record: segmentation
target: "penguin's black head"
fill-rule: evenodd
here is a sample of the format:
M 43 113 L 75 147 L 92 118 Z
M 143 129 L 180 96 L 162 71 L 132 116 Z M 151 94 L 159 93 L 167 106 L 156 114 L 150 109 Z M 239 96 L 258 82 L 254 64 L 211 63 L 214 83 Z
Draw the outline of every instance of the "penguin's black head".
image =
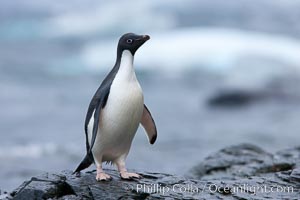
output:
M 123 35 L 119 40 L 118 46 L 118 50 L 119 52 L 123 52 L 124 50 L 128 50 L 134 55 L 138 48 L 143 45 L 146 41 L 150 39 L 151 38 L 147 35 L 137 35 L 133 33 L 127 33 Z

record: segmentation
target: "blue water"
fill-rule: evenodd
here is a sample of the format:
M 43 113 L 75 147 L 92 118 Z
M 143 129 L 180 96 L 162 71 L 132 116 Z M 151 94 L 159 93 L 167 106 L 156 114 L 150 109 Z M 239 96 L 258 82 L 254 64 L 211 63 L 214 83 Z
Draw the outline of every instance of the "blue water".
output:
M 285 26 L 280 24 L 265 26 L 269 30 L 263 30 L 258 27 L 243 28 L 244 22 L 233 21 L 234 25 L 224 23 L 220 26 L 222 16 L 215 20 L 208 14 L 202 25 L 196 18 L 205 14 L 193 11 L 191 4 L 183 6 L 177 1 L 171 5 L 157 1 L 137 3 L 135 11 L 127 13 L 123 8 L 132 5 L 128 2 L 113 1 L 105 4 L 101 1 L 89 1 L 84 5 L 77 0 L 71 8 L 67 0 L 58 4 L 46 1 L 42 4 L 32 0 L 25 3 L 2 2 L 0 8 L 0 166 L 0 189 L 9 191 L 15 188 L 28 178 L 46 171 L 73 170 L 81 160 L 85 153 L 85 141 L 83 127 L 86 112 L 89 101 L 114 62 L 116 42 L 121 33 L 130 31 L 149 34 L 152 38 L 138 52 L 135 58 L 137 75 L 144 92 L 145 102 L 150 109 L 158 127 L 158 141 L 153 147 L 148 142 L 143 130 L 139 129 L 128 158 L 128 167 L 143 171 L 153 171 L 180 174 L 182 175 L 205 157 L 223 147 L 243 142 L 247 142 L 259 145 L 270 151 L 274 151 L 299 144 L 299 134 L 298 120 L 300 115 L 299 102 L 299 90 L 295 87 L 299 84 L 300 48 L 300 40 L 291 33 L 284 33 Z M 247 106 L 235 108 L 216 108 L 208 106 L 208 99 L 224 89 L 233 89 L 276 94 Z M 224 16 L 234 20 L 239 13 L 227 13 L 231 4 L 224 8 Z M 279 5 L 272 4 L 274 13 L 284 17 L 286 12 L 277 11 Z M 212 1 L 203 1 L 201 6 L 216 9 Z M 291 2 L 283 7 L 292 13 L 296 13 Z M 137 15 L 141 17 L 135 23 L 130 23 Z M 111 16 L 116 11 L 122 14 Z M 191 17 L 185 13 L 194 13 Z M 213 26 L 204 23 L 210 21 Z M 263 17 L 264 23 L 269 21 Z M 260 1 L 264 4 L 269 1 Z

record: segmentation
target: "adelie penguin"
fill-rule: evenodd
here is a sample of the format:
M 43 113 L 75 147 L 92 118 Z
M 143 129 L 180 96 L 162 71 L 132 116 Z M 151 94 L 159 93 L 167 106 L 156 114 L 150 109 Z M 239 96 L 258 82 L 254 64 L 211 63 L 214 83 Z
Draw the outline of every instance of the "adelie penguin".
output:
M 126 33 L 119 40 L 115 65 L 103 81 L 93 97 L 89 105 L 85 121 L 86 146 L 87 154 L 77 168 L 74 173 L 77 173 L 95 163 L 97 168 L 96 180 L 100 181 L 105 180 L 109 180 L 112 178 L 102 170 L 102 162 L 111 162 L 116 165 L 122 179 L 142 178 L 139 174 L 127 172 L 125 165 L 125 161 L 130 149 L 134 137 L 140 123 L 143 126 L 147 134 L 150 144 L 154 144 L 157 137 L 157 131 L 155 123 L 148 109 L 144 103 L 143 92 L 136 76 L 133 64 L 135 52 L 147 41 L 151 38 L 147 35 L 138 35 L 131 33 Z

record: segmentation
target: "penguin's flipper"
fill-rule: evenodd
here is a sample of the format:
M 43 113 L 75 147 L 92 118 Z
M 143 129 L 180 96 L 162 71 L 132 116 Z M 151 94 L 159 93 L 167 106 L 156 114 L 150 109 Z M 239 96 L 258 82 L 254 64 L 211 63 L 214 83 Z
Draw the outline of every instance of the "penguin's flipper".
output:
M 156 140 L 157 136 L 157 131 L 155 123 L 152 117 L 150 112 L 146 106 L 145 104 L 144 106 L 143 112 L 142 116 L 141 123 L 145 130 L 147 134 L 150 144 L 154 144 Z
M 97 92 L 99 92 L 99 89 L 94 96 L 91 102 L 87 113 L 85 125 L 86 141 L 87 154 L 73 173 L 74 174 L 79 172 L 84 169 L 88 168 L 94 161 L 94 157 L 93 156 L 92 151 L 91 151 L 95 141 L 98 129 L 98 123 L 95 122 L 99 122 L 101 109 L 105 106 L 109 92 L 103 93 L 106 95 L 102 96 L 97 96 Z M 94 120 L 94 121 L 91 144 L 89 145 L 88 135 L 87 128 L 89 122 L 91 118 L 93 116 Z M 101 98 L 96 98 L 99 97 Z
M 102 87 L 101 85 L 99 89 L 98 89 L 91 102 L 87 113 L 85 123 L 86 143 L 87 153 L 91 153 L 97 134 L 98 130 L 98 126 L 100 118 L 101 111 L 105 106 L 109 95 L 110 87 Z M 90 145 L 89 146 L 88 133 L 88 125 L 90 121 L 91 117 L 93 117 L 94 121 L 92 133 L 92 136 Z M 93 114 L 94 112 L 94 116 Z

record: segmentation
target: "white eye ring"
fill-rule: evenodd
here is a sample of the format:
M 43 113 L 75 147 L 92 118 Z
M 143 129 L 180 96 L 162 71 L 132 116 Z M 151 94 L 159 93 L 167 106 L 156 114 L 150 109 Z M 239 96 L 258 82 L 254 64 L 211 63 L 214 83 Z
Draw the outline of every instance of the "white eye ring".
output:
M 127 39 L 126 42 L 130 44 L 131 43 L 134 41 L 131 39 Z

